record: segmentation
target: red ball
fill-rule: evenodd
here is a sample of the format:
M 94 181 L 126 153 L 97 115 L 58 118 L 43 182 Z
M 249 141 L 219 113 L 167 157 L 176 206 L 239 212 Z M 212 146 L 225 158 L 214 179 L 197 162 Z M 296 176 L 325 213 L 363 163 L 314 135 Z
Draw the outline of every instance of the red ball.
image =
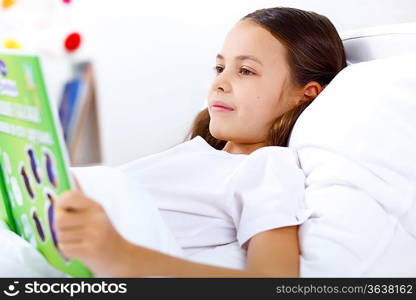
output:
M 80 47 L 81 41 L 81 35 L 78 33 L 75 32 L 70 34 L 66 37 L 64 44 L 65 49 L 69 52 L 72 52 L 76 50 Z

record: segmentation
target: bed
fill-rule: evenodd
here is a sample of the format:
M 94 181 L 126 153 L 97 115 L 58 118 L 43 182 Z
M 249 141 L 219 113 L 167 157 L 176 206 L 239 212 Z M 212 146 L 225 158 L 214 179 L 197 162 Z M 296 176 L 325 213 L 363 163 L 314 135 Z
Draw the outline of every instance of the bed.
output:
M 349 66 L 338 75 L 300 116 L 291 135 L 289 145 L 297 151 L 300 164 L 306 176 L 305 202 L 314 212 L 311 218 L 301 226 L 299 234 L 301 249 L 301 277 L 399 277 L 416 277 L 416 261 L 413 256 L 416 250 L 416 143 L 416 71 L 416 22 L 351 31 L 342 34 Z M 27 243 L 0 225 L 0 241 L 2 245 L 0 259 L 0 277 L 59 277 L 64 275 L 49 266 L 42 257 Z

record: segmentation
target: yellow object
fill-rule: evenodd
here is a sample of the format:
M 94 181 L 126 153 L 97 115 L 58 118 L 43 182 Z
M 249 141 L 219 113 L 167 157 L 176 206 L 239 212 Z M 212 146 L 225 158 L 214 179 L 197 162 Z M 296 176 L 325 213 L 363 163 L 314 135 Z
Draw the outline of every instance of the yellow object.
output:
M 55 207 L 54 210 L 55 210 L 54 215 L 55 213 L 55 218 L 60 215 L 65 211 L 59 208 Z
M 20 49 L 22 48 L 20 44 L 16 41 L 12 39 L 6 39 L 3 44 L 4 48 L 11 49 Z
M 11 7 L 14 3 L 16 1 L 12 0 L 2 0 L 2 8 L 5 9 Z

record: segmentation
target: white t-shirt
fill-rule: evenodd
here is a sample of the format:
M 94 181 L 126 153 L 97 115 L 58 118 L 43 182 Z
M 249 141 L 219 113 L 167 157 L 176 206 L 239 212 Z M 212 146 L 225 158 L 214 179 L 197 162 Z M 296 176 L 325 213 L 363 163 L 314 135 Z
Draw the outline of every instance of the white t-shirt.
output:
M 187 256 L 191 257 L 203 253 L 214 254 L 213 249 L 227 249 L 228 253 L 234 252 L 240 261 L 245 254 L 247 241 L 257 233 L 276 228 L 301 224 L 310 216 L 310 211 L 304 207 L 304 173 L 299 167 L 296 151 L 286 147 L 270 146 L 261 148 L 249 154 L 233 154 L 212 148 L 202 137 L 198 136 L 168 150 L 141 158 L 119 167 L 125 174 L 140 186 L 148 191 L 151 199 L 155 201 L 163 218 Z M 211 262 L 201 256 L 200 261 Z M 230 263 L 231 267 L 239 267 L 234 263 Z

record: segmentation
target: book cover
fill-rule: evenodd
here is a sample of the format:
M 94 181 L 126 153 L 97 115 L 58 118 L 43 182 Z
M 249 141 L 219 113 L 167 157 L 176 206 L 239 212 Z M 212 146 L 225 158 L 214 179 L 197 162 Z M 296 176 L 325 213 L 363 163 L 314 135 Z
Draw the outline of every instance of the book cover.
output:
M 97 102 L 95 96 L 95 86 L 94 73 L 92 63 L 87 61 L 85 62 L 74 64 L 74 73 L 77 74 L 77 77 L 82 79 L 83 90 L 81 99 L 80 99 L 76 116 L 76 122 L 69 140 L 68 141 L 68 147 L 72 163 L 76 165 L 99 163 L 101 159 L 100 158 L 99 122 L 98 117 Z
M 1 218 L 14 224 L 16 233 L 35 246 L 51 265 L 73 277 L 91 277 L 91 272 L 79 261 L 66 259 L 59 251 L 57 247 L 57 238 L 52 226 L 54 219 L 54 206 L 59 195 L 72 187 L 68 164 L 68 156 L 64 146 L 62 132 L 57 121 L 57 115 L 52 110 L 48 97 L 43 77 L 39 58 L 34 56 L 6 53 L 0 53 L 0 150 L 2 178 L 2 193 Z
M 69 81 L 65 84 L 63 93 L 62 98 L 60 102 L 59 109 L 59 114 L 64 136 L 66 143 L 68 143 L 69 136 L 72 125 L 73 127 L 75 117 L 76 107 L 78 105 L 80 90 L 82 83 L 78 77 Z
M 73 77 L 65 83 L 59 106 L 59 111 L 60 119 L 64 132 L 64 136 L 72 166 L 76 166 L 96 164 L 101 162 L 100 143 L 97 105 L 95 95 L 95 84 L 92 63 L 88 61 L 73 63 Z

